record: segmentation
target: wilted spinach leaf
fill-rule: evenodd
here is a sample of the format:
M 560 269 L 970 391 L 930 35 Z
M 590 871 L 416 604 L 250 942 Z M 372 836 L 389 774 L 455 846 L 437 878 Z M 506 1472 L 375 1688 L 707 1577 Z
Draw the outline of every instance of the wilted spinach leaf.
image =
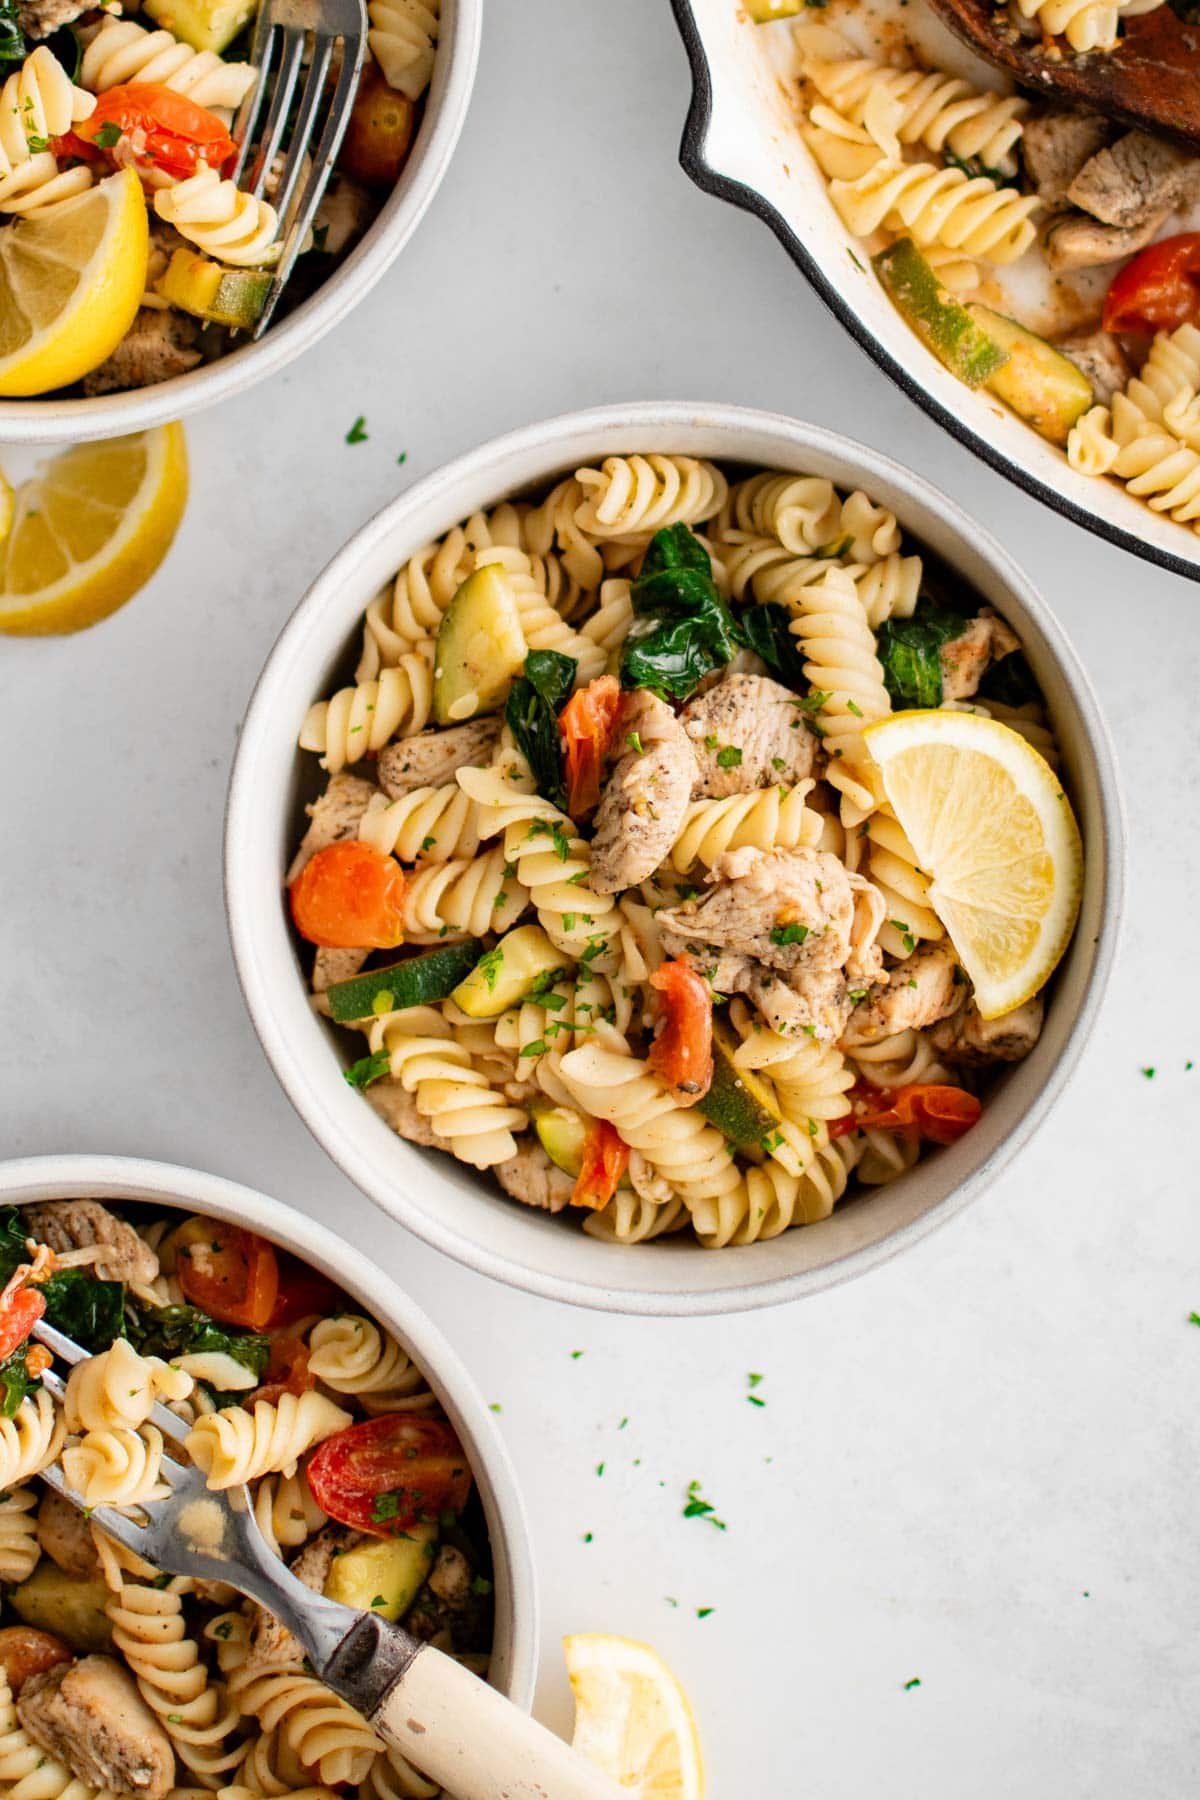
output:
M 106 1348 L 124 1332 L 124 1286 L 121 1282 L 100 1280 L 89 1270 L 80 1266 L 58 1270 L 40 1287 L 46 1301 L 45 1322 L 72 1338 L 94 1353 Z
M 743 640 L 784 684 L 796 692 L 804 692 L 810 684 L 804 667 L 804 657 L 797 640 L 789 630 L 791 616 L 784 607 L 775 603 L 749 605 L 739 614 L 738 629 Z
M 130 1322 L 128 1335 L 142 1355 L 156 1355 L 166 1360 L 197 1353 L 225 1353 L 260 1378 L 266 1368 L 270 1353 L 270 1339 L 267 1335 L 231 1331 L 216 1322 L 200 1309 L 185 1304 L 147 1309 Z
M 1041 699 L 1040 690 L 1024 652 L 1014 651 L 989 665 L 980 683 L 978 691 L 980 699 L 991 699 L 1005 705 L 1019 707 Z
M 578 668 L 575 659 L 554 651 L 529 651 L 522 676 L 514 681 L 505 709 L 505 719 L 528 762 L 540 795 L 565 810 L 567 801 L 557 714 L 571 692 Z
M 885 684 L 894 706 L 932 708 L 940 705 L 943 697 L 940 649 L 943 644 L 961 635 L 969 623 L 965 618 L 922 596 L 911 618 L 888 619 L 877 633 L 877 654 L 883 669 Z
M 27 1344 L 23 1344 L 0 1365 L 0 1417 L 9 1418 L 13 1417 L 25 1397 L 41 1385 L 39 1379 L 30 1375 L 26 1363 Z
M 0 1286 L 7 1282 L 19 1264 L 30 1261 L 25 1246 L 29 1231 L 22 1221 L 19 1208 L 10 1206 L 0 1209 Z
M 730 663 L 739 646 L 739 635 L 731 613 L 712 578 L 710 559 L 702 544 L 682 523 L 656 532 L 647 549 L 641 570 L 631 587 L 632 606 L 639 617 L 622 648 L 621 681 L 625 688 L 649 687 L 678 699 L 688 699 L 705 676 Z
M 0 0 L 0 64 L 22 61 L 30 49 L 20 26 L 15 0 Z

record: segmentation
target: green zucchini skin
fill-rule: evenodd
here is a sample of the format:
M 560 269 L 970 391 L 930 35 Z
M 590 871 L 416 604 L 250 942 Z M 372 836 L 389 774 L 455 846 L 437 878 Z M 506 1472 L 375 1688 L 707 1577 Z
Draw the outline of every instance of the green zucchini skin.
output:
M 1009 353 L 989 335 L 986 329 L 945 289 L 911 238 L 904 237 L 883 249 L 871 261 L 889 297 L 919 337 L 954 375 L 972 389 L 987 385 L 1008 360 Z
M 972 301 L 966 308 L 978 325 L 1008 352 L 1008 360 L 988 379 L 987 388 L 1050 442 L 1065 447 L 1071 428 L 1094 401 L 1092 386 L 1081 370 L 1054 346 L 1016 321 Z
M 334 1021 L 345 1024 L 378 1013 L 424 1004 L 434 1004 L 448 997 L 461 980 L 474 968 L 483 950 L 482 940 L 472 938 L 465 941 L 436 948 L 394 964 L 372 970 L 332 985 L 325 991 Z M 380 1002 L 383 995 L 391 996 L 387 1005 Z

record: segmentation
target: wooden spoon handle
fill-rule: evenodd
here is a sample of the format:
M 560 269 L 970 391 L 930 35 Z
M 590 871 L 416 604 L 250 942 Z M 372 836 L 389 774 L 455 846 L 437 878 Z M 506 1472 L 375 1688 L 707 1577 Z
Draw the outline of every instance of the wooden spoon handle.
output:
M 458 1800 L 619 1800 L 620 1789 L 594 1766 L 489 1685 L 428 1644 L 415 1655 L 371 1721 L 388 1741 Z

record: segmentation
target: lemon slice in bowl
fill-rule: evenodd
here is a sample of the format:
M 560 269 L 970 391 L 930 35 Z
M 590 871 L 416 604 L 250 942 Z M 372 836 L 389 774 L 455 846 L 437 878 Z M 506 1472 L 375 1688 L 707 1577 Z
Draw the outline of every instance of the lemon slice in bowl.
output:
M 673 1673 L 652 1648 L 621 1636 L 585 1632 L 564 1638 L 567 1670 L 577 1706 L 573 1746 L 613 1778 L 632 1800 L 700 1800 L 704 1792 L 704 1774 L 698 1735 L 687 1697 Z
M 1058 776 L 1023 737 L 1000 723 L 975 714 L 932 710 L 900 713 L 866 728 L 865 741 L 880 771 L 885 795 L 914 849 L 920 870 L 929 878 L 929 898 L 973 984 L 980 1013 L 987 1019 L 1001 1017 L 1034 995 L 1050 976 L 1070 940 L 1081 900 L 1083 859 L 1079 830 Z
M 11 532 L 0 550 L 0 632 L 22 635 L 68 633 L 92 624 L 118 609 L 144 585 L 166 554 L 183 515 L 187 496 L 187 455 L 182 425 L 174 423 L 127 437 L 75 447 L 55 457 L 17 491 Z
M 149 254 L 148 214 L 140 183 L 134 171 L 126 168 L 77 196 L 15 219 L 0 232 L 0 397 L 35 396 L 71 384 L 103 362 L 119 344 L 135 317 L 145 286 Z

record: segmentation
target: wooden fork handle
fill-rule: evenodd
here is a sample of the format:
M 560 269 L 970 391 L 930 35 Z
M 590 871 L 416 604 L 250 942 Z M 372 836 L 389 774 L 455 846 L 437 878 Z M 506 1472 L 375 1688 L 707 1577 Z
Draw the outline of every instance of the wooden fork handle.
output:
M 619 1800 L 620 1790 L 609 1778 L 493 1688 L 440 1651 L 425 1644 L 407 1664 L 371 1720 L 387 1740 L 457 1800 Z

